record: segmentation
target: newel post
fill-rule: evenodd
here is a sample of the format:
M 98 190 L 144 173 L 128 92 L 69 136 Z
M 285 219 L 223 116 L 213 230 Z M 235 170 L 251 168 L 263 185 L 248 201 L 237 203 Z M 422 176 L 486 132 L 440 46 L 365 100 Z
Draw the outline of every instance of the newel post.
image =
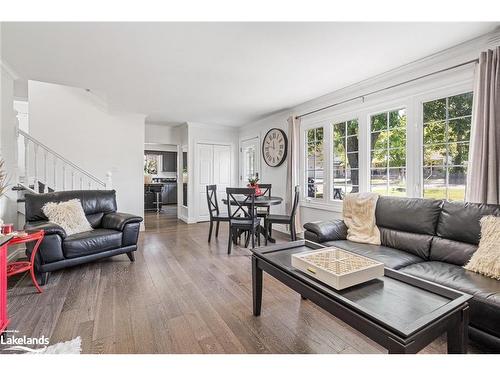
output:
M 106 174 L 106 184 L 105 186 L 106 190 L 111 190 L 113 189 L 112 182 L 112 172 L 110 171 L 109 170 Z

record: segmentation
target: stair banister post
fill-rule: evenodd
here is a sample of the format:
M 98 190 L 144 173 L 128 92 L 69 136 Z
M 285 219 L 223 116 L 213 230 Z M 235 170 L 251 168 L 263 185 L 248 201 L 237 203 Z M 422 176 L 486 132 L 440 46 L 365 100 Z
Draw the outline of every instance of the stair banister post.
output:
M 39 186 L 38 182 L 39 178 L 38 161 L 37 155 L 38 153 L 38 146 L 35 142 L 34 144 L 34 149 L 33 147 L 34 157 L 34 189 L 39 192 Z
M 62 190 L 65 191 L 66 189 L 66 174 L 65 176 L 66 166 L 64 162 L 62 165 Z
M 75 190 L 74 187 L 74 179 L 75 173 L 74 169 L 72 169 L 71 176 L 71 190 Z
M 25 179 L 24 184 L 25 182 L 26 186 L 29 186 L 29 142 L 28 138 L 24 137 L 24 173 Z
M 47 152 L 44 148 L 43 158 L 44 170 L 44 185 L 45 183 L 44 189 L 44 193 L 47 189 L 48 191 L 47 170 Z
M 57 191 L 57 189 L 56 182 L 57 182 L 56 178 L 57 160 L 55 156 L 53 156 L 53 185 L 52 189 L 55 191 Z
M 106 180 L 105 189 L 107 190 L 111 190 L 113 189 L 112 184 L 112 172 L 110 171 L 109 170 L 106 174 Z

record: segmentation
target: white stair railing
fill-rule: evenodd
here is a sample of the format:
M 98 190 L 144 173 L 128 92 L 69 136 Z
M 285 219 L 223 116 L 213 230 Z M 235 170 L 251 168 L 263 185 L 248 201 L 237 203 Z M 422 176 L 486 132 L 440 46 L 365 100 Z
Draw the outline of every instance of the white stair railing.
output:
M 43 144 L 25 132 L 19 129 L 18 132 L 18 140 L 20 147 L 24 148 L 23 152 L 24 156 L 23 165 L 20 166 L 20 183 L 38 192 L 73 190 L 92 190 L 111 189 L 112 182 L 110 172 L 107 173 L 107 181 L 104 182 L 78 166 Z

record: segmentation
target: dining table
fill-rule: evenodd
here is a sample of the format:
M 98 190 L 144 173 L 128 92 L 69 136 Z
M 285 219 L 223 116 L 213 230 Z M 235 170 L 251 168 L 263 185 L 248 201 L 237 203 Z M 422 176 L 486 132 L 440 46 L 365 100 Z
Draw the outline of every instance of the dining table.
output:
M 264 196 L 256 196 L 254 203 L 255 208 L 266 208 L 272 206 L 281 204 L 283 202 L 283 198 L 276 196 L 270 196 L 266 195 Z M 240 205 L 250 206 L 251 204 L 246 195 L 236 195 L 235 197 L 236 201 L 232 200 L 231 205 L 235 206 L 239 204 Z M 262 235 L 266 235 L 264 226 L 261 224 L 259 228 Z M 270 236 L 268 239 L 269 242 L 274 243 L 277 241 Z M 227 206 L 227 198 L 223 198 L 222 201 Z

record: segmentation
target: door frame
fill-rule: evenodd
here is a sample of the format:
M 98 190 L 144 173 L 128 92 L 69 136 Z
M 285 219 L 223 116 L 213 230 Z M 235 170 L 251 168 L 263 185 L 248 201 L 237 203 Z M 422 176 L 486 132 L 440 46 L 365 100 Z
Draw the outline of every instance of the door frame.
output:
M 200 195 L 198 191 L 199 183 L 199 144 L 223 146 L 229 146 L 230 150 L 230 155 L 233 155 L 234 148 L 233 143 L 227 142 L 221 142 L 205 140 L 198 140 L 195 142 L 194 159 L 194 174 L 193 183 L 195 191 L 194 192 L 195 200 L 194 198 L 194 203 L 195 222 L 200 222 L 199 217 L 199 208 L 201 203 L 200 200 Z M 231 157 L 230 160 L 230 178 L 231 184 L 234 184 L 234 179 L 233 162 Z
M 240 139 L 239 142 L 239 152 L 238 177 L 237 176 L 238 182 L 238 186 L 246 186 L 246 184 L 243 185 L 243 179 L 242 181 L 243 173 L 243 162 L 242 151 L 243 143 L 246 142 L 256 140 L 257 142 L 257 156 L 256 154 L 257 169 L 259 174 L 259 178 L 263 177 L 262 176 L 261 163 L 261 146 L 260 135 L 256 135 L 256 136 L 248 138 Z

